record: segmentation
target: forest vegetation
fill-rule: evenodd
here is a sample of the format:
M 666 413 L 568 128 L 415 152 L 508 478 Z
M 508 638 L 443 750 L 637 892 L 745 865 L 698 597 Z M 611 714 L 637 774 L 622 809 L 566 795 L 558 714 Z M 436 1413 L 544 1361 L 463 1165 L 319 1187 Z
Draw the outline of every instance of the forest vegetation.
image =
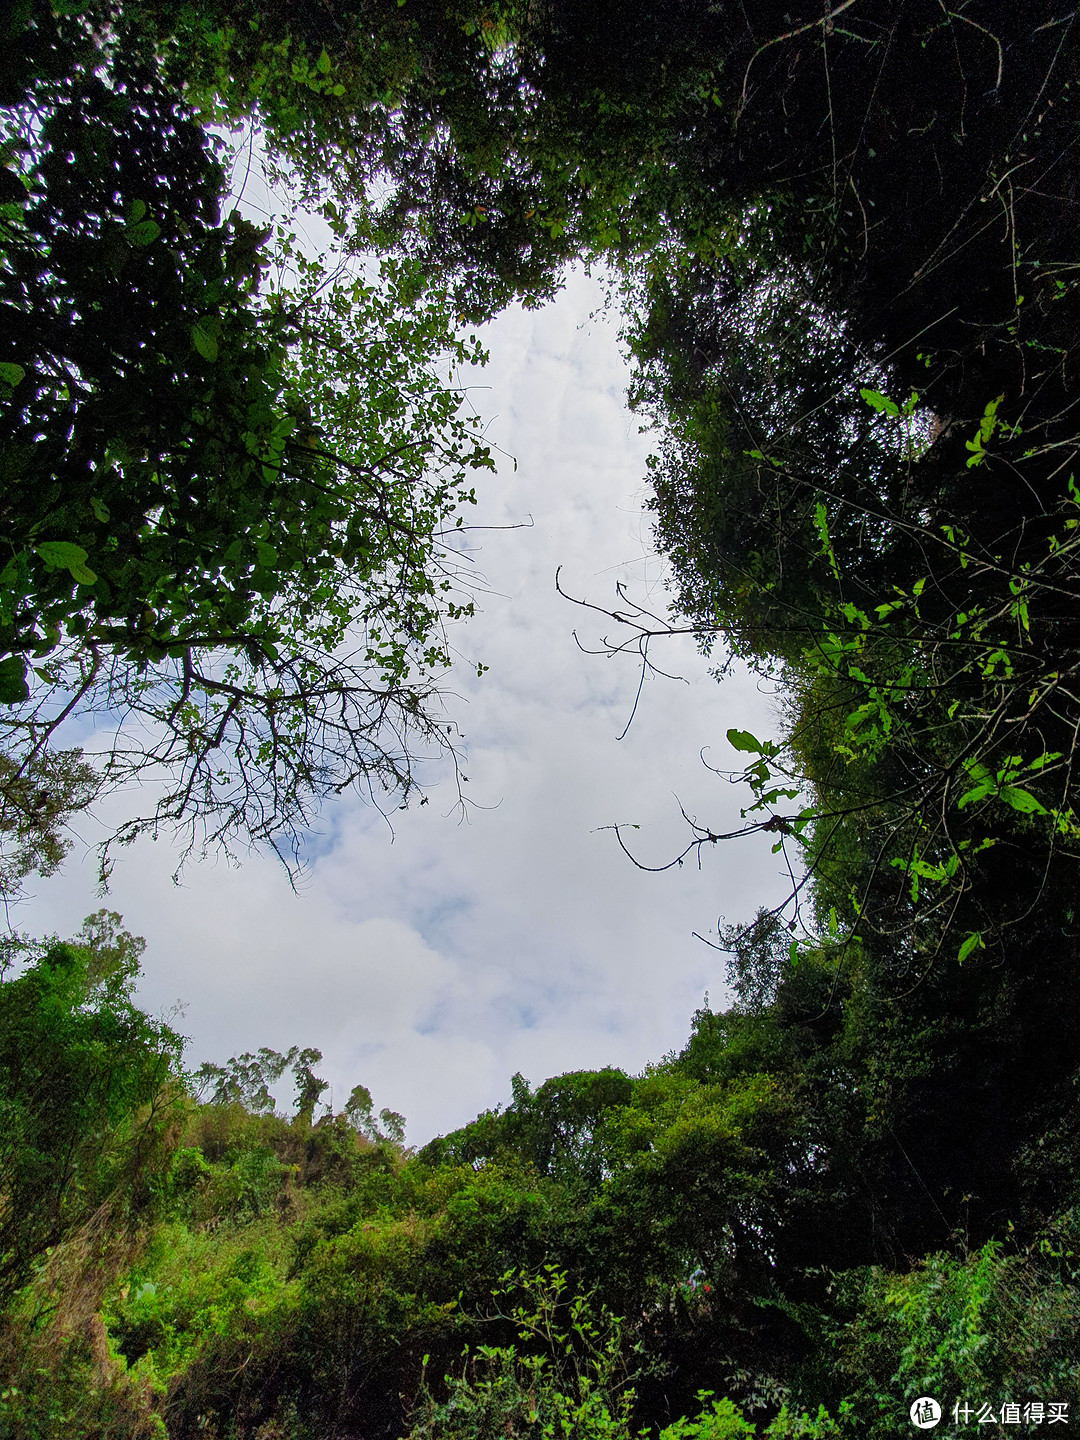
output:
M 467 1437 L 887 1437 L 909 1433 L 912 1400 L 936 1395 L 948 1432 L 1025 1433 L 1080 1407 L 1080 807 L 1074 782 L 1080 714 L 1080 301 L 1078 15 L 1063 1 L 840 0 L 824 9 L 710 0 L 129 0 L 15 0 L 3 16 L 0 160 L 0 880 L 5 898 L 64 861 L 66 823 L 109 785 L 153 777 L 155 808 L 124 823 L 115 841 L 176 826 L 193 846 L 265 843 L 286 857 L 319 801 L 352 787 L 412 799 L 417 755 L 452 743 L 439 697 L 452 627 L 472 609 L 455 546 L 491 457 L 445 369 L 483 360 L 469 329 L 513 302 L 544 304 L 571 262 L 606 265 L 632 365 L 631 403 L 656 430 L 648 503 L 674 582 L 667 616 L 621 605 L 613 620 L 644 664 L 676 629 L 776 680 L 786 699 L 777 737 L 727 732 L 746 790 L 743 833 L 766 831 L 791 868 L 788 902 L 723 930 L 731 1005 L 694 1014 L 685 1046 L 634 1076 L 604 1068 L 513 1087 L 511 1103 L 414 1152 L 360 1084 L 340 1114 L 323 1104 L 317 1050 L 261 1051 L 186 1074 L 180 1037 L 134 1004 L 141 944 L 102 911 L 73 939 L 9 940 L 0 990 L 0 1435 L 15 1440 L 463 1440 Z M 255 126 L 283 186 L 330 227 L 334 253 L 303 254 L 287 221 L 263 231 L 227 207 L 217 133 Z M 113 752 L 91 759 L 65 741 L 68 719 L 124 715 Z M 695 821 L 681 856 L 738 841 Z M 272 1089 L 293 1075 L 294 1113 L 278 1114 Z

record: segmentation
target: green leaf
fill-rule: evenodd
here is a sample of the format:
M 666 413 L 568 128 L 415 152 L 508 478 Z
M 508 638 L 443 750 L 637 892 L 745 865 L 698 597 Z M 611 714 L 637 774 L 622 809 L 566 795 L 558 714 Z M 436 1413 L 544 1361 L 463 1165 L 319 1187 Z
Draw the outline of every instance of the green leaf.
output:
M 160 236 L 161 228 L 155 221 L 147 219 L 135 224 L 129 224 L 126 231 L 126 237 L 130 244 L 140 247 L 150 244 Z
M 736 750 L 761 754 L 763 749 L 762 743 L 750 733 L 736 728 L 731 728 L 726 732 L 728 741 Z
M 316 62 L 316 67 L 319 72 L 325 75 L 330 73 L 331 69 L 331 63 L 330 58 L 325 48 L 321 52 Z
M 1036 813 L 1043 814 L 1047 813 L 1044 807 L 1038 799 L 1027 791 L 1014 786 L 1003 786 L 1000 792 L 1000 798 L 1012 808 L 1021 813 Z
M 888 615 L 905 604 L 904 599 L 884 603 L 875 607 L 875 612 L 881 620 Z
M 980 422 L 980 435 L 984 442 L 991 438 L 997 423 L 996 412 L 1004 397 L 1003 393 L 987 404 Z
M 957 802 L 957 808 L 962 809 L 992 793 L 995 786 L 989 782 L 984 782 L 967 791 Z
M 36 552 L 50 569 L 65 569 L 74 563 L 78 564 L 86 562 L 88 554 L 83 548 L 71 542 L 55 541 L 45 541 L 36 547 Z
M 862 388 L 859 393 L 862 399 L 876 411 L 896 418 L 899 414 L 899 407 L 891 399 L 879 392 L 866 388 Z
M 106 504 L 97 497 L 91 497 L 90 504 L 96 518 L 102 523 L 107 523 L 110 518 L 110 512 Z
M 256 545 L 257 563 L 264 568 L 272 568 L 278 561 L 278 552 L 274 547 L 262 541 L 258 541 Z
M 127 208 L 126 212 L 126 217 L 129 224 L 136 224 L 144 218 L 146 214 L 146 207 L 145 202 L 140 199 L 136 199 L 131 202 Z
M 866 614 L 851 602 L 846 602 L 840 607 L 841 612 L 848 621 L 852 624 L 859 623 L 862 629 L 868 629 L 870 623 Z
M 996 411 L 1004 396 L 1000 395 L 986 405 L 978 430 L 971 440 L 965 441 L 965 448 L 974 452 L 967 462 L 968 468 L 981 464 L 985 457 L 985 445 L 991 439 L 997 424 Z
M 26 373 L 24 367 L 11 362 L 1 362 L 0 367 L 0 379 L 13 388 L 21 382 Z
M 218 343 L 204 321 L 199 321 L 192 327 L 191 334 L 192 345 L 202 357 L 212 362 L 216 360 L 218 355 Z
M 55 541 L 45 541 L 36 548 L 36 552 L 51 570 L 67 569 L 76 581 L 83 584 L 94 584 L 98 577 L 85 563 L 89 554 L 80 546 L 71 542 Z
M 839 580 L 840 575 L 834 551 L 829 537 L 827 512 L 824 504 L 819 502 L 815 505 L 814 516 L 814 524 L 820 538 L 820 553 L 828 558 L 834 576 Z
M 1059 759 L 1063 758 L 1063 752 L 1045 752 L 1031 762 L 1027 768 L 1030 770 L 1039 770 L 1051 763 Z
M 0 704 L 16 704 L 27 699 L 29 695 L 29 690 L 25 679 L 26 663 L 23 657 L 13 654 L 0 661 Z
M 958 961 L 963 962 L 978 948 L 986 948 L 981 933 L 973 932 L 966 936 L 959 948 L 957 956 Z

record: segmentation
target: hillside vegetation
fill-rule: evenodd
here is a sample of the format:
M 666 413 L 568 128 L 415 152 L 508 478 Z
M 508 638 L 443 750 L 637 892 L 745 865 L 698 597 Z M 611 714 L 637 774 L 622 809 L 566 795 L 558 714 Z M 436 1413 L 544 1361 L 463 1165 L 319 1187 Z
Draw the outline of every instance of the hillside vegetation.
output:
M 901 1144 L 867 1055 L 867 1023 L 849 989 L 830 1009 L 831 956 L 805 956 L 784 971 L 768 1001 L 745 993 L 728 1013 L 697 1012 L 686 1047 L 636 1077 L 611 1069 L 565 1075 L 532 1089 L 515 1076 L 511 1104 L 413 1152 L 401 1148 L 401 1116 L 374 1111 L 361 1085 L 339 1115 L 319 1105 L 318 1051 L 262 1052 L 183 1076 L 175 1037 L 131 1006 L 139 946 L 102 912 L 74 942 L 37 947 L 0 990 L 0 1047 L 4 1059 L 3 1242 L 8 1301 L 0 1341 L 0 1432 L 15 1437 L 310 1437 L 637 1436 L 893 1436 L 917 1393 L 984 1402 L 1068 1403 L 1076 1393 L 1080 1306 L 1076 1208 L 1049 1215 L 1035 1206 L 1060 1159 L 1060 1129 L 1028 1135 L 1028 1190 L 994 1237 L 941 1228 L 917 1258 L 900 1247 L 901 1226 L 948 1189 L 933 1172 L 895 1164 Z M 267 1087 L 292 1068 L 297 1113 L 277 1114 Z

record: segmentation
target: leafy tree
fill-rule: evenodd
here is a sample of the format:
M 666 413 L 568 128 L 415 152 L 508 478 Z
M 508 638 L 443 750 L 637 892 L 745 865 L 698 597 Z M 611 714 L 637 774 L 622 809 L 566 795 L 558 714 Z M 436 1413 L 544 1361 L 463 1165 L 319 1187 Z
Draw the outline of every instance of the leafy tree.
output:
M 608 1165 L 601 1121 L 606 1110 L 629 1102 L 632 1092 L 631 1081 L 621 1069 L 574 1072 L 545 1081 L 534 1094 L 520 1073 L 512 1079 L 513 1101 L 506 1109 L 486 1112 L 469 1125 L 424 1149 L 426 1155 L 476 1164 L 512 1152 L 544 1174 L 571 1184 L 595 1184 Z
M 323 1091 L 328 1088 L 328 1083 L 315 1075 L 312 1066 L 318 1063 L 322 1058 L 320 1050 L 310 1048 L 299 1051 L 294 1062 L 294 1073 L 297 1085 L 296 1099 L 297 1119 L 300 1123 L 310 1125 L 313 1117 L 315 1107 Z
M 1034 897 L 1008 907 L 990 876 L 1035 844 L 1046 875 L 1063 869 L 1072 826 L 1070 701 L 1056 691 L 1076 649 L 1067 600 L 1076 591 L 1071 542 L 1075 501 L 1066 475 L 1076 436 L 1064 419 L 1076 390 L 1060 330 L 1077 303 L 1071 282 L 1045 283 L 1040 272 L 1062 242 L 1059 211 L 1043 194 L 1018 196 L 1004 240 L 980 220 L 1009 161 L 1055 170 L 1077 122 L 1070 101 L 1041 110 L 1035 96 L 1070 85 L 1077 57 L 1071 28 L 1052 39 L 1025 18 L 887 14 L 872 7 L 842 21 L 785 25 L 766 12 L 754 40 L 734 36 L 714 122 L 699 129 L 694 142 L 728 200 L 729 226 L 705 244 L 685 227 L 631 270 L 629 344 L 638 366 L 633 397 L 662 427 L 652 471 L 659 540 L 674 560 L 678 603 L 706 644 L 718 633 L 751 662 L 784 678 L 792 701 L 779 747 L 730 731 L 755 793 L 746 817 L 791 850 L 827 882 L 818 891 L 818 921 L 835 905 L 845 922 L 899 950 L 961 954 L 1005 940 Z M 976 40 L 992 47 L 1003 65 L 974 112 L 965 108 Z M 899 95 L 924 120 L 899 150 Z M 704 826 L 695 844 L 715 842 Z
M 284 1054 L 263 1046 L 256 1054 L 246 1053 L 230 1059 L 224 1067 L 205 1061 L 192 1076 L 200 1094 L 209 1105 L 238 1105 L 253 1115 L 273 1115 L 275 1104 L 270 1088 L 291 1068 L 296 1088 L 296 1117 L 302 1124 L 311 1125 L 315 1107 L 329 1083 L 315 1076 L 313 1068 L 323 1058 L 319 1049 L 294 1047 Z
M 388 1141 L 398 1145 L 403 1143 L 405 1136 L 405 1117 L 399 1113 L 385 1107 L 380 1111 L 377 1120 L 374 1115 L 372 1098 L 368 1089 L 362 1085 L 357 1085 L 352 1090 L 343 1112 L 349 1124 L 362 1136 L 373 1143 Z
M 161 62 L 121 18 L 101 38 L 86 17 L 58 16 L 38 3 L 16 36 L 24 57 L 25 86 L 5 108 L 5 201 L 0 221 L 0 299 L 6 315 L 0 401 L 5 495 L 0 615 L 5 741 L 18 781 L 38 772 L 61 724 L 73 713 L 131 717 L 104 764 L 110 782 L 151 771 L 167 778 L 155 815 L 127 822 L 122 840 L 169 822 L 224 842 L 236 832 L 269 843 L 302 822 L 313 799 L 355 785 L 410 794 L 416 752 L 447 744 L 435 686 L 449 659 L 443 625 L 472 611 L 458 584 L 457 540 L 471 472 L 493 462 L 434 365 L 475 363 L 482 351 L 456 338 L 449 303 L 406 261 L 356 279 L 299 255 L 286 227 L 275 244 L 236 213 L 218 221 L 223 176 L 207 136 L 163 76 Z M 272 256 L 292 273 L 290 282 L 260 297 L 260 275 Z
M 117 1231 L 150 1205 L 170 1147 L 181 1040 L 169 1027 L 142 1014 L 131 998 L 141 943 L 117 928 L 118 917 L 100 912 L 72 943 L 53 942 L 20 973 L 0 982 L 0 1288 L 4 1303 L 29 1280 L 40 1257 L 107 1205 Z
M 730 925 L 720 928 L 721 944 L 731 952 L 727 967 L 727 979 L 735 994 L 739 1009 L 750 1014 L 759 1014 L 774 1002 L 790 961 L 791 944 L 790 935 L 777 913 L 761 908 L 749 926 Z
M 300 1053 L 295 1046 L 285 1055 L 263 1046 L 256 1055 L 249 1052 L 229 1060 L 224 1067 L 205 1061 L 194 1074 L 198 1096 L 211 1105 L 237 1104 L 253 1114 L 272 1114 L 276 1105 L 269 1088 L 280 1079 Z
M 72 846 L 64 831 L 73 817 L 87 807 L 99 790 L 100 778 L 97 771 L 83 758 L 81 750 L 47 751 L 22 765 L 11 757 L 0 754 L 0 898 L 7 902 L 18 896 L 27 877 L 35 873 L 46 876 L 54 873 Z

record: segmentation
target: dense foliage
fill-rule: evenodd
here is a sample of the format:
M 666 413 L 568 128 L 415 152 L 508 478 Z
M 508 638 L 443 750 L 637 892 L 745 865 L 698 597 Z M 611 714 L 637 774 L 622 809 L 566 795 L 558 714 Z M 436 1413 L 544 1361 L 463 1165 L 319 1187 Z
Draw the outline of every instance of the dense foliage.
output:
M 342 257 L 305 258 L 287 224 L 260 232 L 236 211 L 220 219 L 225 180 L 209 137 L 162 72 L 162 61 L 122 18 L 104 39 L 87 18 L 55 14 L 39 4 L 22 17 L 22 51 L 3 118 L 0 302 L 6 319 L 0 364 L 4 506 L 0 588 L 0 664 L 6 753 L 4 800 L 18 810 L 18 781 L 43 766 L 60 725 L 73 714 L 125 720 L 104 767 L 109 783 L 149 772 L 167 782 L 154 814 L 126 824 L 121 840 L 170 821 L 226 843 L 233 835 L 271 843 L 295 833 L 316 798 L 352 786 L 410 794 L 415 757 L 447 743 L 436 683 L 449 662 L 444 623 L 471 612 L 453 545 L 473 496 L 469 473 L 493 463 L 444 370 L 481 361 L 482 351 L 455 335 L 449 303 L 408 260 L 350 269 Z M 261 295 L 260 278 L 273 262 L 280 280 Z
M 990 1405 L 1076 1403 L 1080 1225 L 1073 1205 L 1034 1220 L 1018 1200 L 999 1240 L 913 1229 L 924 1194 L 949 1194 L 908 1134 L 907 1175 L 894 1160 L 900 1141 L 857 1039 L 866 1019 L 850 1001 L 841 1020 L 822 1014 L 828 964 L 804 959 L 764 1005 L 750 984 L 728 1013 L 698 1012 L 686 1047 L 636 1077 L 612 1069 L 562 1076 L 534 1090 L 515 1076 L 512 1103 L 413 1153 L 370 1123 L 371 1097 L 361 1085 L 342 1114 L 318 1104 L 317 1050 L 262 1051 L 182 1077 L 174 1037 L 130 1006 L 139 946 L 102 913 L 67 947 L 51 941 L 0 986 L 0 1044 L 5 1050 L 5 1105 L 23 1117 L 5 1154 L 5 1247 L 19 1258 L 0 1331 L 0 1434 L 20 1440 L 213 1436 L 289 1440 L 573 1435 L 584 1440 L 715 1440 L 736 1435 L 894 1437 L 915 1395 Z M 38 1072 L 9 1059 L 47 1010 L 49 1065 L 65 1084 L 43 1091 Z M 276 1113 L 265 1088 L 292 1068 L 297 1096 L 292 1119 Z M 1033 1172 L 1057 1137 L 1047 1127 L 1028 1136 Z
M 9 1300 L 32 1276 L 36 1262 L 70 1234 L 104 1219 L 118 1232 L 151 1201 L 155 1179 L 168 1162 L 172 1107 L 169 1098 L 182 1043 L 176 1033 L 138 1011 L 131 998 L 142 944 L 115 928 L 119 917 L 100 912 L 71 944 L 52 943 L 26 970 L 0 985 L 0 1117 L 0 1300 Z
M 2 220 L 4 495 L 0 681 L 9 707 L 0 789 L 11 881 L 62 859 L 61 825 L 94 786 L 78 755 L 52 750 L 59 720 L 79 706 L 134 709 L 175 785 L 158 814 L 272 839 L 317 797 L 354 780 L 411 788 L 410 743 L 431 733 L 443 620 L 463 614 L 441 535 L 470 497 L 464 472 L 490 463 L 430 368 L 436 356 L 472 357 L 454 325 L 551 294 L 568 259 L 608 261 L 635 372 L 631 400 L 658 429 L 649 503 L 675 578 L 671 623 L 619 609 L 632 646 L 687 626 L 780 682 L 787 702 L 776 738 L 728 731 L 747 788 L 746 827 L 769 831 L 792 869 L 789 903 L 719 930 L 735 1002 L 696 1014 L 686 1047 L 636 1077 L 609 1068 L 513 1087 L 512 1103 L 410 1154 L 399 1118 L 358 1085 L 342 1115 L 321 1114 L 316 1050 L 237 1056 L 181 1095 L 167 1032 L 131 1010 L 128 967 L 102 982 L 79 947 L 54 946 L 0 986 L 5 1117 L 0 1226 L 9 1289 L 0 1415 L 17 1440 L 90 1437 L 596 1436 L 895 1436 L 917 1395 L 989 1407 L 986 1434 L 1049 1422 L 1050 1405 L 1079 1404 L 1077 798 L 1080 488 L 1077 481 L 1077 15 L 1041 5 L 852 0 L 806 15 L 780 3 L 360 0 L 53 5 L 27 0 L 8 18 Z M 223 186 L 206 125 L 255 123 L 273 163 L 367 269 L 350 281 L 218 208 Z M 65 1101 L 21 1057 L 39 1035 Z M 296 1116 L 275 1115 L 270 1087 L 293 1068 Z M 128 1164 L 134 1137 L 153 1132 L 152 1159 Z M 687 839 L 699 851 L 722 840 L 702 823 Z M 115 1090 L 89 1064 L 115 1054 Z

